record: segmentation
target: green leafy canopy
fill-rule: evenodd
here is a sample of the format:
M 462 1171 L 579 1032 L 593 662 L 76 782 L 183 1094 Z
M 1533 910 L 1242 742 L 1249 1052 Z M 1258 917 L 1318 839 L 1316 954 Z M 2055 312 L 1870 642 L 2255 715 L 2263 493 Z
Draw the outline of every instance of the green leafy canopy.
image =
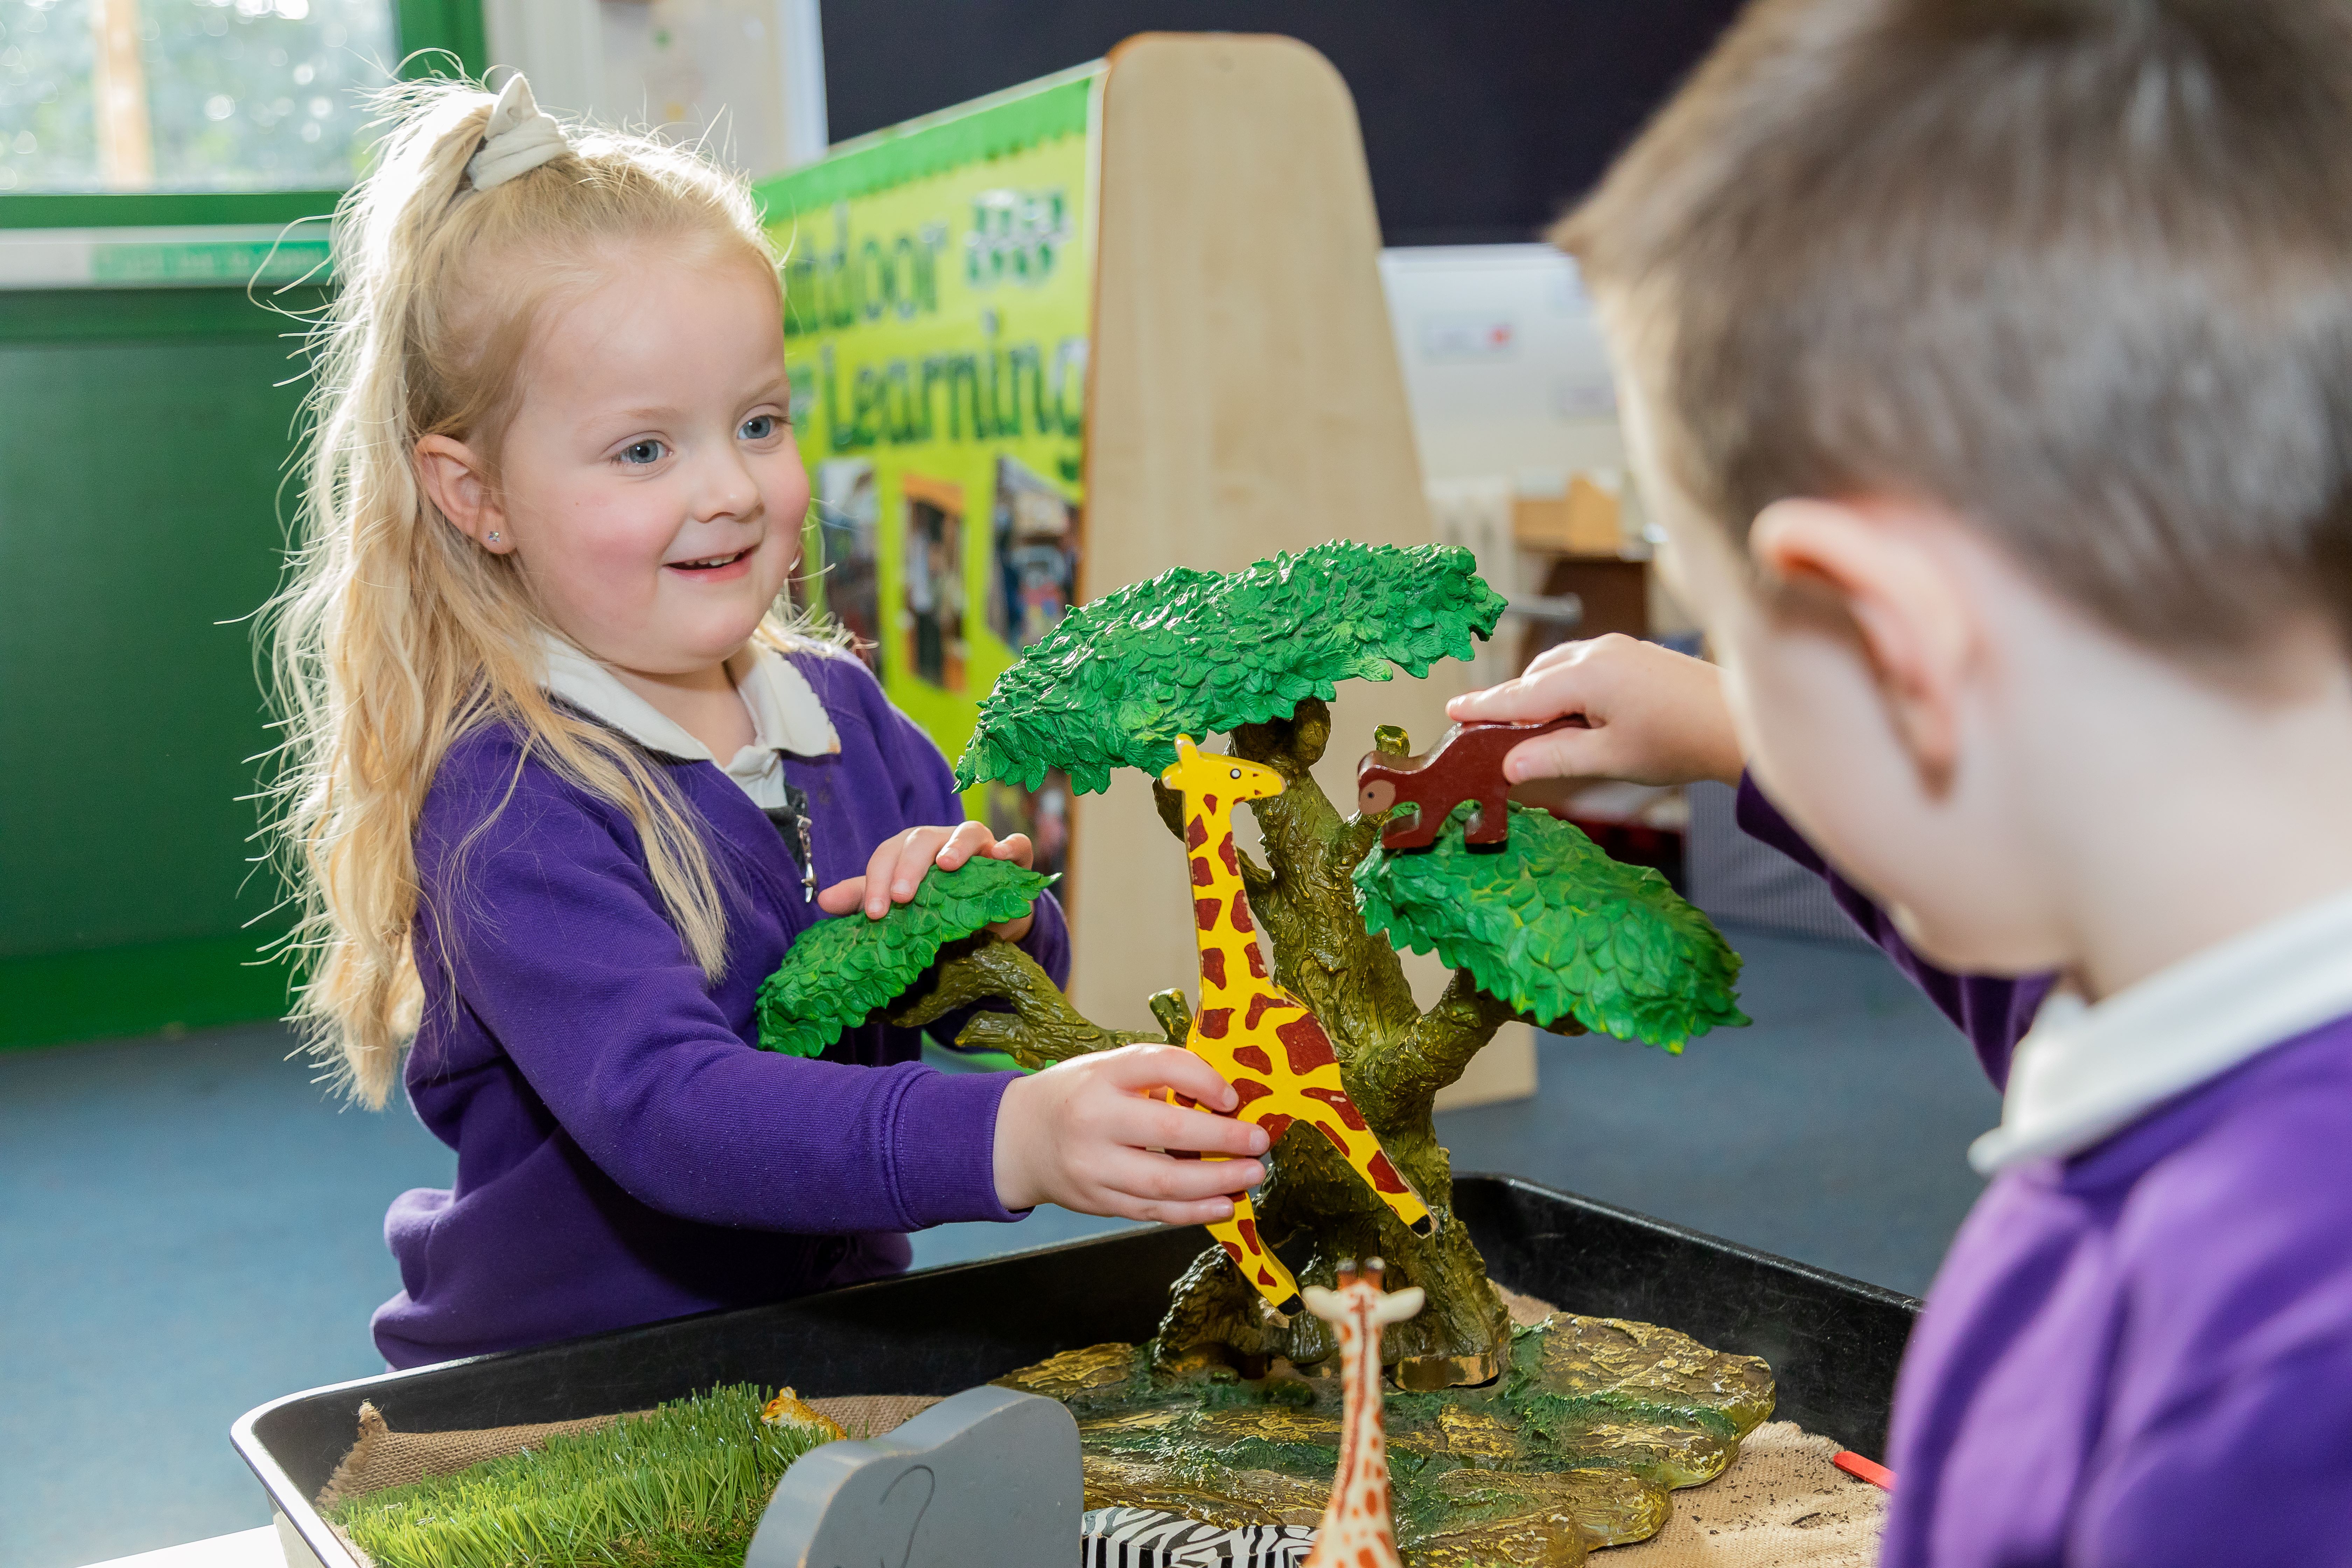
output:
M 952 872 L 934 868 L 919 881 L 913 900 L 872 921 L 859 911 L 821 921 L 796 939 L 779 969 L 760 985 L 756 1006 L 761 1047 L 794 1056 L 816 1057 L 851 1027 L 899 997 L 931 966 L 940 947 L 998 922 L 1019 919 L 1055 878 L 1021 868 L 1011 861 L 976 857 Z
M 1340 679 L 1391 679 L 1395 665 L 1420 678 L 1438 658 L 1472 657 L 1472 635 L 1489 636 L 1507 602 L 1477 575 L 1468 550 L 1434 544 L 1407 548 L 1334 541 L 1226 574 L 1179 567 L 1073 610 L 995 683 L 956 771 L 959 786 L 1002 779 L 1036 789 L 1049 768 L 1064 768 L 1077 793 L 1104 790 L 1118 765 L 1157 772 L 1174 763 L 1173 739 L 1181 732 L 1196 738 L 1287 715 L 1307 697 L 1332 698 Z
M 1509 840 L 1496 850 L 1473 849 L 1464 842 L 1464 826 L 1475 805 L 1465 802 L 1454 810 L 1431 849 L 1391 853 L 1376 846 L 1353 873 L 1366 928 L 1414 952 L 1434 950 L 1447 966 L 1467 970 L 1480 989 L 1546 1024 L 1571 1016 L 1590 1029 L 1678 1051 L 1685 1040 L 1715 1027 L 1746 1025 L 1733 990 L 1741 963 L 1707 919 L 1674 892 L 1659 872 L 1614 861 L 1579 829 L 1535 808 L 1512 805 Z

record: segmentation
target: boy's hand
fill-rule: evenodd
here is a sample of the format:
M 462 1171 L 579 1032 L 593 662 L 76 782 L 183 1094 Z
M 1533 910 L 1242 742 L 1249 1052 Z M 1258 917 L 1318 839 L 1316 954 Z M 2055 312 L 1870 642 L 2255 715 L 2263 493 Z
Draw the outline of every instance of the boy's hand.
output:
M 1190 1050 L 1167 1046 L 1137 1045 L 1075 1058 L 1010 1084 L 1002 1100 L 995 1131 L 994 1173 L 1000 1202 L 1016 1211 L 1047 1201 L 1083 1213 L 1172 1224 L 1207 1223 L 1232 1217 L 1231 1194 L 1262 1183 L 1268 1135 L 1257 1125 L 1144 1098 L 1147 1092 L 1164 1086 L 1205 1105 L 1232 1110 L 1239 1099 L 1214 1069 Z M 1179 1150 L 1236 1156 L 1234 1160 L 1181 1160 L 1154 1150 Z
M 978 854 L 1031 868 L 1034 852 L 1030 838 L 1018 833 L 998 841 L 984 824 L 967 822 L 952 826 L 924 826 L 908 829 L 884 841 L 873 853 L 865 875 L 836 883 L 818 893 L 818 906 L 830 914 L 845 914 L 862 905 L 868 919 L 880 919 L 893 904 L 911 901 L 921 879 L 932 866 L 953 871 Z M 1028 934 L 1034 917 L 1025 914 L 1019 919 L 992 925 L 988 929 L 1006 941 L 1018 942 Z
M 1598 777 L 1664 786 L 1710 778 L 1736 785 L 1745 764 L 1716 666 L 1638 639 L 1614 633 L 1601 637 L 1557 645 L 1538 657 L 1521 677 L 1451 700 L 1447 714 L 1456 721 L 1542 721 L 1581 714 L 1591 727 L 1564 729 L 1522 742 L 1504 760 L 1505 777 L 1514 784 L 1534 779 Z

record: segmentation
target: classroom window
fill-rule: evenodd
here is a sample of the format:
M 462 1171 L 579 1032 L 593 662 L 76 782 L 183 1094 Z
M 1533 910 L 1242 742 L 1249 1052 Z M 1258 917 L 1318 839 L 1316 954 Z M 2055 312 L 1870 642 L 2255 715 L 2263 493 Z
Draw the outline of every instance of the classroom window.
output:
M 0 192 L 265 191 L 331 189 L 350 184 L 362 168 L 370 140 L 363 94 L 390 81 L 398 60 L 393 0 L 0 0 Z

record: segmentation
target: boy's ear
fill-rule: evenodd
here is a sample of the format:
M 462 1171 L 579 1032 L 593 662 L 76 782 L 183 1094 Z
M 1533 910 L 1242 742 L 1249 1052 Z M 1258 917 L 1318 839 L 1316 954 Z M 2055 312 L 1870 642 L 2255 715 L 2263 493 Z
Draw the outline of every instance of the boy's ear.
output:
M 428 498 L 449 521 L 488 552 L 502 555 L 515 549 L 515 542 L 488 479 L 487 466 L 466 443 L 437 434 L 422 437 L 415 447 L 414 459 L 419 482 Z
M 1957 761 L 1961 689 L 1974 649 L 1973 621 L 1948 562 L 1934 549 L 1927 531 L 1903 508 L 1794 498 L 1773 503 L 1759 515 L 1748 536 L 1751 553 L 1769 584 L 1809 596 L 1826 596 L 1843 613 L 1871 665 L 1894 724 L 1929 787 L 1940 789 Z

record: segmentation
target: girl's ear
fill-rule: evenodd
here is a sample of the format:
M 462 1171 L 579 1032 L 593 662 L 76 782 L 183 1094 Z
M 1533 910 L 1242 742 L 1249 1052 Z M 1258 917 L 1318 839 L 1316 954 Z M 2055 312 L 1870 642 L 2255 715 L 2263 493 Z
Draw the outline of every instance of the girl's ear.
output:
M 1976 648 L 1973 619 L 1948 563 L 1935 549 L 1927 521 L 1900 508 L 1799 499 L 1775 502 L 1758 516 L 1749 534 L 1750 552 L 1769 584 L 1833 602 L 1848 620 L 1876 679 L 1890 720 L 1928 786 L 1940 790 L 1958 760 L 1961 694 Z
M 419 483 L 443 516 L 488 552 L 498 554 L 511 552 L 517 543 L 487 476 L 487 467 L 468 445 L 437 433 L 419 439 L 414 454 Z

